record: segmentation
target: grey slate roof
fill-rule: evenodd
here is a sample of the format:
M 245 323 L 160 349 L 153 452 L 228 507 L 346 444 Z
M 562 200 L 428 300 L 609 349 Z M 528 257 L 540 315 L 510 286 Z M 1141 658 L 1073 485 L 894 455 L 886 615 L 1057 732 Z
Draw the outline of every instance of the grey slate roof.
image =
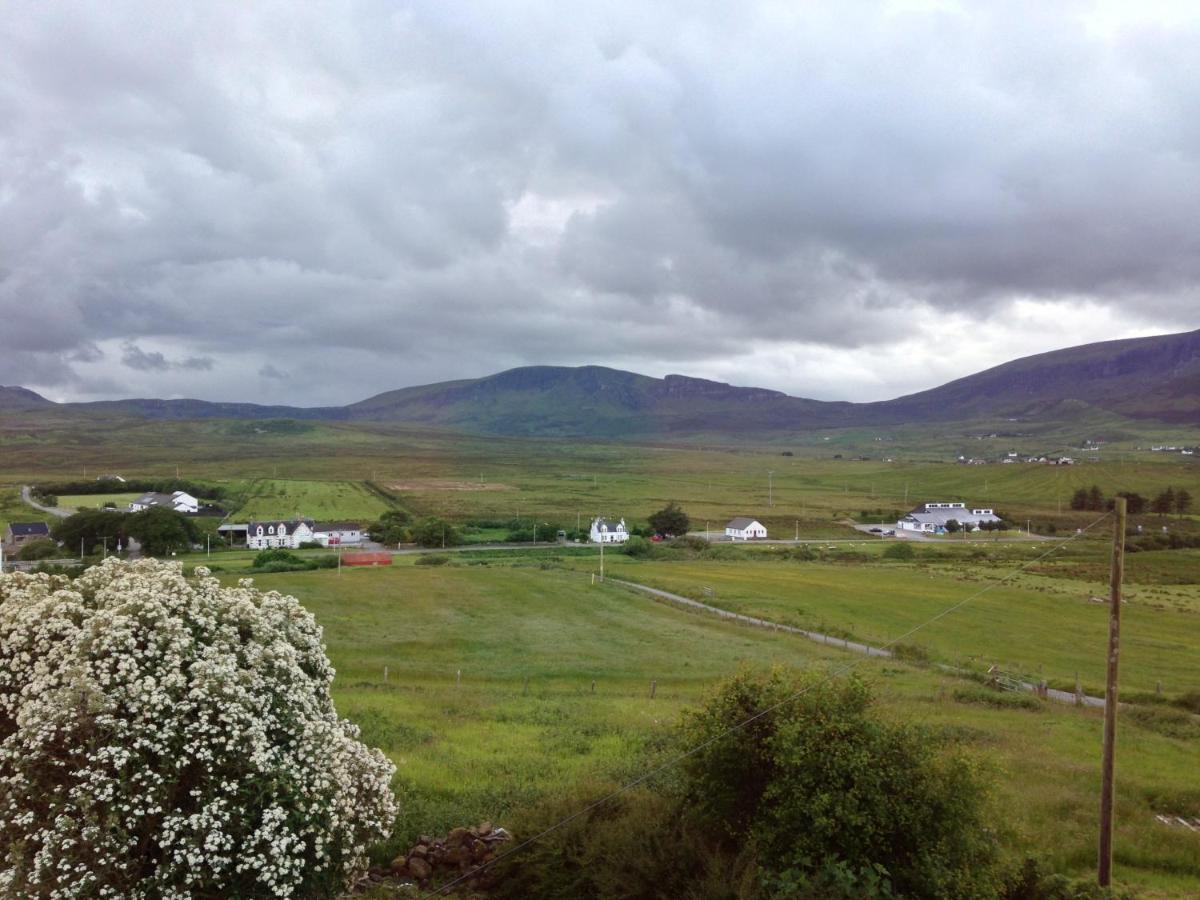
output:
M 744 530 L 751 525 L 756 524 L 762 525 L 756 519 L 745 517 L 736 517 L 726 525 L 726 529 Z
M 13 522 L 9 526 L 13 537 L 26 537 L 49 536 L 50 532 L 48 525 L 44 522 L 20 523 Z

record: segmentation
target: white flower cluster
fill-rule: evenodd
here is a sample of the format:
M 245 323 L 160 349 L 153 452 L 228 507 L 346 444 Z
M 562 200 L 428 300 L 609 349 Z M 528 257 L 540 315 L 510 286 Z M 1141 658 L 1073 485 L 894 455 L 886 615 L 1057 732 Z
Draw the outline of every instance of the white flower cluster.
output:
M 338 718 L 329 693 L 334 673 L 324 653 L 321 628 L 295 598 L 255 589 L 248 581 L 224 588 L 202 568 L 189 580 L 178 564 L 148 560 L 129 563 L 109 558 L 72 582 L 61 576 L 0 573 L 0 896 L 85 897 L 309 897 L 336 893 L 365 869 L 367 847 L 388 834 L 397 812 L 389 784 L 395 767 L 379 752 L 361 744 L 356 727 Z

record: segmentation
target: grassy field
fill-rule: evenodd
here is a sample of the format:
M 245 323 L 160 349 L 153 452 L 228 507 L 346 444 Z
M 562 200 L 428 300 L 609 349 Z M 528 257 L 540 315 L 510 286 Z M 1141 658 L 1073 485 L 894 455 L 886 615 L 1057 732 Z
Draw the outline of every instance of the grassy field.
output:
M 399 562 L 389 570 L 261 576 L 257 584 L 297 595 L 324 625 L 330 655 L 338 671 L 334 695 L 340 711 L 363 726 L 365 739 L 383 748 L 399 766 L 396 785 L 405 809 L 393 845 L 464 822 L 486 819 L 503 823 L 512 811 L 584 778 L 602 783 L 631 777 L 661 755 L 680 711 L 741 665 L 829 668 L 850 658 L 802 639 L 733 625 L 650 601 L 610 584 L 593 586 L 584 575 L 531 559 L 512 564 L 456 564 L 434 567 Z M 967 742 L 990 766 L 997 781 L 996 818 L 1009 854 L 1036 853 L 1060 870 L 1084 875 L 1093 864 L 1101 718 L 1097 712 L 1051 705 L 1033 709 L 999 708 L 955 695 L 967 682 L 894 661 L 858 658 L 857 667 L 873 682 L 884 714 L 925 724 L 948 738 Z M 1200 786 L 1193 775 L 1200 738 L 1172 738 L 1130 720 L 1121 728 L 1116 873 L 1121 882 L 1149 887 L 1158 896 L 1190 896 L 1200 885 L 1200 845 L 1192 834 L 1156 823 L 1155 812 L 1200 813 Z
M 63 495 L 58 497 L 58 504 L 60 508 L 73 509 L 88 507 L 93 508 L 102 508 L 107 503 L 111 502 L 119 509 L 127 509 L 129 503 L 141 496 L 141 492 L 125 492 L 121 493 L 70 495 Z
M 979 592 L 1012 570 L 1013 562 L 937 559 L 931 554 L 919 564 L 886 562 L 809 562 L 637 561 L 614 555 L 606 565 L 609 575 L 670 590 L 726 609 L 836 635 L 849 635 L 879 647 L 935 614 Z M 1058 578 L 1051 574 L 1022 574 L 974 598 L 962 609 L 904 641 L 918 645 L 939 661 L 985 668 L 993 664 L 1032 675 L 1040 674 L 1056 686 L 1073 689 L 1076 671 L 1091 694 L 1103 695 L 1108 619 L 1107 605 L 1089 599 L 1108 596 L 1105 582 Z M 1194 585 L 1169 589 L 1129 585 L 1123 623 L 1122 683 L 1131 690 L 1154 691 L 1160 681 L 1167 695 L 1177 695 L 1200 690 L 1200 588 Z M 1200 573 L 1200 554 L 1187 550 L 1194 573 Z
M 245 501 L 230 514 L 240 522 L 301 516 L 321 521 L 340 520 L 373 521 L 390 508 L 389 504 L 360 483 L 345 481 L 258 479 L 243 487 Z

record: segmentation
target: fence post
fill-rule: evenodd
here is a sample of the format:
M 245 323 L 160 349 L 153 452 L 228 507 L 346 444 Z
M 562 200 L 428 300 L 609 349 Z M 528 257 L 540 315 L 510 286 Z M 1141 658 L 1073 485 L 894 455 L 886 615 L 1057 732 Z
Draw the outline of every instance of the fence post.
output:
M 1075 704 L 1078 706 L 1083 704 L 1083 695 L 1080 676 L 1078 670 L 1075 674 Z
M 595 692 L 596 684 L 595 680 L 592 680 L 591 685 L 591 692 L 594 696 Z
M 461 668 L 456 673 L 456 687 L 461 687 Z
M 650 695 L 650 699 L 654 699 L 656 692 L 656 681 L 652 680 L 651 682 Z
M 383 681 L 387 684 L 389 675 L 388 666 L 385 665 L 383 669 Z

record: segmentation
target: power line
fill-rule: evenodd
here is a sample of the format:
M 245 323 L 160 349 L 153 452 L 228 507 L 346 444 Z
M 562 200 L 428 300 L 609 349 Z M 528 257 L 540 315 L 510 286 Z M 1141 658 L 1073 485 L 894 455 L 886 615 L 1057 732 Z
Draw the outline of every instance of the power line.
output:
M 441 895 L 456 885 L 475 877 L 502 860 L 519 852 L 586 814 L 649 780 L 765 716 L 795 701 L 816 687 L 845 674 L 872 656 L 857 658 L 826 673 L 824 677 L 807 685 L 794 693 L 707 740 L 652 769 L 492 859 L 422 895 L 423 900 Z M 882 645 L 881 649 L 889 649 L 919 631 L 949 615 L 986 593 L 1000 586 L 1074 541 L 1114 514 L 1108 512 L 1042 554 L 1014 569 L 1007 574 Z

